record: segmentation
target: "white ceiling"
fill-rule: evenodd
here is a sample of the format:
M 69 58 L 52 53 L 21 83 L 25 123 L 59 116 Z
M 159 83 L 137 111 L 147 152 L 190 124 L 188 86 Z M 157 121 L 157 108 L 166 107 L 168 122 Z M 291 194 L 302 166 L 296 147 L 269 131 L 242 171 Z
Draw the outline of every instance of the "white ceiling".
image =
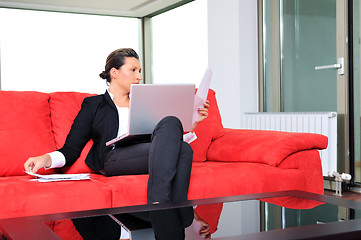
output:
M 94 14 L 111 15 L 119 16 L 138 17 L 143 17 L 164 9 L 184 3 L 190 2 L 190 0 L 0 0 L 0 7 L 5 7 L 25 9 L 29 9 L 53 11 L 67 12 L 84 13 Z

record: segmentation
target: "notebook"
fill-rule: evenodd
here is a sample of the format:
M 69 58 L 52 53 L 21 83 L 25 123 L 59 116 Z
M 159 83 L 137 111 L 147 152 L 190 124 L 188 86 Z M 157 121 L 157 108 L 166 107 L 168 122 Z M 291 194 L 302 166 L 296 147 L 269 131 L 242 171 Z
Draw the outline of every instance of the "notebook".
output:
M 106 142 L 106 146 L 114 145 L 117 144 L 141 141 L 148 138 L 149 139 L 157 123 L 166 116 L 175 116 L 179 118 L 183 125 L 184 131 L 190 131 L 192 127 L 193 108 L 195 92 L 195 84 L 131 84 L 128 129 L 127 133 L 126 133 Z

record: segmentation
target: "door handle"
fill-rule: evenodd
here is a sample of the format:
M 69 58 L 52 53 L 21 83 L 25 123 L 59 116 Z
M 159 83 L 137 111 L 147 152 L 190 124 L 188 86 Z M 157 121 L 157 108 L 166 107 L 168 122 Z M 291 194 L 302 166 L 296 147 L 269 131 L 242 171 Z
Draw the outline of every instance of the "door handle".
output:
M 340 75 L 344 75 L 344 58 L 342 57 L 337 59 L 337 63 L 335 64 L 320 66 L 315 66 L 315 70 L 333 69 L 337 69 L 337 73 Z

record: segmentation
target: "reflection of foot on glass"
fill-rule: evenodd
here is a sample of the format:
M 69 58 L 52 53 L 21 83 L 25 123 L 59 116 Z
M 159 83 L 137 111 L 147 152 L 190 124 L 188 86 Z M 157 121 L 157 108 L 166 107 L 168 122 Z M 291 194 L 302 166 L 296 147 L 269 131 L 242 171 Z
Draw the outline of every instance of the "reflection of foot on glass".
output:
M 209 234 L 210 235 L 206 234 L 205 235 L 209 236 L 217 231 L 217 229 L 221 213 L 222 213 L 223 205 L 222 203 L 215 203 L 217 204 L 199 205 L 197 206 L 194 211 L 195 211 L 195 219 L 199 218 L 200 219 L 198 226 L 200 229 L 205 229 L 209 227 Z
M 194 240 L 203 239 L 210 239 L 211 237 L 210 226 L 207 222 L 200 218 L 198 214 L 195 212 L 194 211 L 195 220 L 194 218 L 193 225 L 193 234 Z

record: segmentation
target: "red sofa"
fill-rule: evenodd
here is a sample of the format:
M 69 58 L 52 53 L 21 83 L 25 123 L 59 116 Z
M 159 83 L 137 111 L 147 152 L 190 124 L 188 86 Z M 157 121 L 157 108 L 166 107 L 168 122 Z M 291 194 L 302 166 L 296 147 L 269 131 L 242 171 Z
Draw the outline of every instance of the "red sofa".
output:
M 63 173 L 77 173 L 92 172 L 92 179 L 84 181 L 41 183 L 28 180 L 32 179 L 24 173 L 23 164 L 30 157 L 53 151 L 62 146 L 73 120 L 80 108 L 82 100 L 91 94 L 72 92 L 61 92 L 51 93 L 8 91 L 0 91 L 0 207 L 0 218 L 8 218 L 43 214 L 146 204 L 146 189 L 148 175 L 105 177 L 90 170 L 84 163 L 85 157 L 90 148 L 91 142 L 88 143 L 81 156 L 73 166 L 63 169 L 39 170 L 40 174 Z M 317 150 L 327 148 L 327 137 L 315 134 L 248 130 L 223 129 L 214 91 L 210 90 L 208 97 L 210 102 L 209 117 L 195 129 L 198 139 L 191 144 L 194 151 L 194 158 L 188 199 L 195 199 L 287 190 L 302 190 L 323 194 L 323 181 L 320 158 Z M 312 202 L 291 198 L 282 201 L 270 200 L 279 205 L 296 208 L 308 208 L 313 206 Z M 200 209 L 200 214 L 206 218 L 205 211 Z

